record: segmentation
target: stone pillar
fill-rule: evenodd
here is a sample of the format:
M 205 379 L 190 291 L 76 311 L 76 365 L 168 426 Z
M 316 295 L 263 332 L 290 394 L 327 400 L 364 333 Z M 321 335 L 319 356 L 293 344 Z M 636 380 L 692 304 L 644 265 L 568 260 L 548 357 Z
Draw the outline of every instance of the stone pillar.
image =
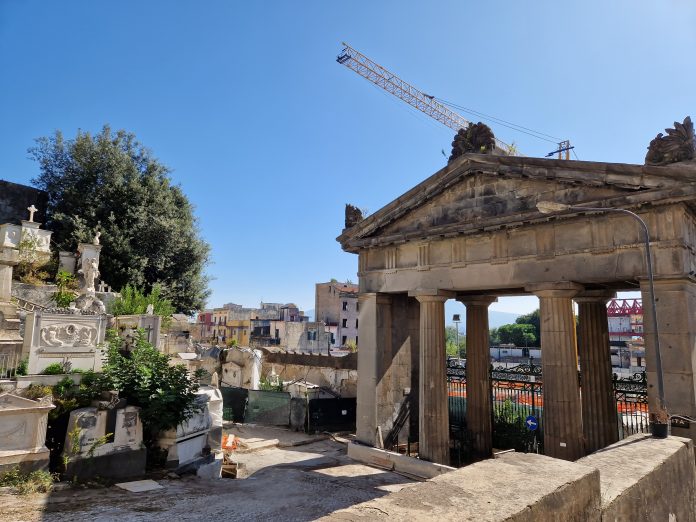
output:
M 568 282 L 535 285 L 527 289 L 540 297 L 540 319 L 543 383 L 543 411 L 544 453 L 548 456 L 573 461 L 585 455 L 583 440 L 582 417 L 579 386 L 575 323 L 573 309 L 572 298 L 583 288 L 579 285 Z
M 612 381 L 612 373 L 606 302 L 615 294 L 603 291 L 585 292 L 575 299 L 578 304 L 579 315 L 578 332 L 578 350 L 582 379 L 581 395 L 583 431 L 585 439 L 585 448 L 587 453 L 591 453 L 618 441 L 618 424 L 616 404 Z
M 377 385 L 381 378 L 380 371 L 380 354 L 387 350 L 391 353 L 391 300 L 388 295 L 375 293 L 360 293 L 359 298 L 359 323 L 358 334 L 360 345 L 358 352 L 358 382 L 356 412 L 356 436 L 359 441 L 374 446 L 378 446 L 377 427 Z
M 9 303 L 11 296 L 12 285 L 13 265 L 9 264 L 5 264 L 1 258 L 0 261 L 0 303 Z
M 446 376 L 446 349 L 444 303 L 450 297 L 455 297 L 452 293 L 434 290 L 410 292 L 420 303 L 420 333 L 419 337 L 420 359 L 419 396 L 419 458 L 433 462 L 449 465 L 449 427 L 448 396 Z
M 476 456 L 480 458 L 489 458 L 492 454 L 492 407 L 490 373 L 489 329 L 488 312 L 488 306 L 498 299 L 492 296 L 468 296 L 457 299 L 466 306 L 466 345 L 467 353 L 466 362 L 467 426 L 473 440 L 473 446 Z
M 687 278 L 680 279 L 658 279 L 654 281 L 656 305 L 662 360 L 665 401 L 667 411 L 671 414 L 678 414 L 696 417 L 696 282 Z M 648 281 L 641 281 L 642 302 L 649 406 L 651 414 L 657 411 L 658 399 L 657 374 L 652 316 L 652 307 Z M 696 440 L 696 426 L 685 423 L 683 427 L 674 426 L 670 429 L 673 435 L 687 437 Z
M 22 344 L 22 338 L 20 335 L 20 320 L 17 313 L 17 307 L 11 303 L 11 299 L 13 268 L 18 263 L 18 250 L 13 248 L 0 246 L 0 353 L 20 355 Z
M 10 304 L 12 287 L 13 267 L 18 264 L 19 258 L 18 250 L 13 248 L 0 246 L 0 303 Z

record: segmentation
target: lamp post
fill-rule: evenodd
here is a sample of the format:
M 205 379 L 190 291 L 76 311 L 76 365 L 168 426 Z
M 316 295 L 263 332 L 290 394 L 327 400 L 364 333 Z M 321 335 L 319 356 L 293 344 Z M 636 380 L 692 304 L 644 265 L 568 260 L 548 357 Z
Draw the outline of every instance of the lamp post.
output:
M 658 331 L 658 323 L 654 287 L 654 283 L 649 231 L 647 225 L 643 219 L 633 212 L 624 209 L 612 208 L 591 207 L 571 205 L 548 201 L 541 201 L 536 204 L 538 210 L 543 214 L 547 214 L 569 210 L 591 211 L 598 212 L 610 212 L 619 213 L 630 216 L 640 224 L 643 235 L 649 284 L 649 293 L 651 304 L 651 316 L 654 332 L 654 342 L 656 357 L 657 382 L 659 405 L 659 412 L 655 424 L 662 424 L 667 421 L 660 417 L 666 412 L 665 404 L 663 375 L 661 354 Z M 620 365 L 623 367 L 623 360 Z
M 460 358 L 461 355 L 460 353 L 459 342 L 459 329 L 458 325 L 461 320 L 460 314 L 453 314 L 453 323 L 455 324 L 456 332 L 456 340 L 457 354 Z

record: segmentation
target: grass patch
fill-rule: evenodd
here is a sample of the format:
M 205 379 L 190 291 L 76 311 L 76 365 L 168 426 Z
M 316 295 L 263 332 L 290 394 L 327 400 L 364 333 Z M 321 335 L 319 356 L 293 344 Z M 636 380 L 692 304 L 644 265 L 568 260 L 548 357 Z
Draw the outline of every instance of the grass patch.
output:
M 16 489 L 19 494 L 23 495 L 33 493 L 45 493 L 52 489 L 55 479 L 54 475 L 46 471 L 41 470 L 24 473 L 20 471 L 19 467 L 16 467 L 11 470 L 4 473 L 0 474 L 0 487 L 11 487 Z

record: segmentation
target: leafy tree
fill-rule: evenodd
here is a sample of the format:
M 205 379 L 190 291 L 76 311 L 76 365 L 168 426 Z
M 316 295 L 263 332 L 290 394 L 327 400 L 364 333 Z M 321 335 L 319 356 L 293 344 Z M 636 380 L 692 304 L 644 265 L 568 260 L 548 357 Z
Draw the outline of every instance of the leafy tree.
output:
M 456 327 L 450 326 L 446 326 L 446 351 L 447 355 L 457 357 L 466 357 L 466 336 L 460 333 L 458 337 L 459 343 L 457 346 L 457 336 Z
M 501 343 L 500 338 L 499 329 L 497 328 L 491 328 L 489 331 L 489 344 L 492 345 L 497 345 Z
M 39 163 L 40 173 L 32 182 L 48 194 L 47 227 L 54 231 L 53 239 L 64 250 L 75 250 L 78 242 L 90 242 L 99 229 L 105 255 L 101 256 L 100 271 L 105 281 L 115 288 L 123 288 L 128 284 L 150 291 L 156 283 L 160 283 L 163 295 L 171 300 L 177 310 L 187 313 L 202 308 L 209 292 L 203 271 L 209 256 L 209 246 L 199 236 L 192 206 L 180 188 L 171 184 L 170 171 L 136 140 L 134 135 L 123 130 L 113 132 L 106 125 L 98 135 L 80 131 L 74 139 L 65 139 L 60 131 L 49 137 L 37 138 L 35 146 L 29 149 L 30 157 Z
M 534 329 L 533 325 L 527 324 L 510 324 L 500 326 L 497 331 L 501 344 L 513 344 L 516 346 L 532 346 L 536 343 L 537 339 L 534 333 Z
M 540 327 L 540 320 L 539 309 L 537 309 L 532 312 L 528 314 L 519 316 L 514 323 L 519 324 L 526 324 L 534 326 L 534 334 L 538 342 L 541 338 Z

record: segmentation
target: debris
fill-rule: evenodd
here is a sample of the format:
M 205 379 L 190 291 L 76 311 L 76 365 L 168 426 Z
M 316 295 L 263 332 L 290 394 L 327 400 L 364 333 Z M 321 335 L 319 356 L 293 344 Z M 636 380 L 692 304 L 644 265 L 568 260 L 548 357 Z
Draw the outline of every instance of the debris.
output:
M 119 488 L 135 493 L 144 492 L 161 489 L 165 488 L 153 480 L 141 480 L 139 481 L 134 481 L 114 484 Z

